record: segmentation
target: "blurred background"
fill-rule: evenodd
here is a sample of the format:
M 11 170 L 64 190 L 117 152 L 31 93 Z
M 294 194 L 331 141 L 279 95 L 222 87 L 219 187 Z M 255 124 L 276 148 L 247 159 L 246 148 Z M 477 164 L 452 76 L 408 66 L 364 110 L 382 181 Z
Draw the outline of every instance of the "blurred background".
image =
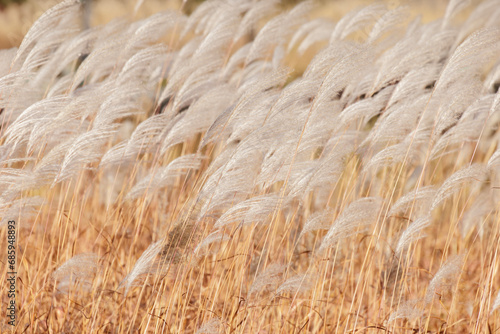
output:
M 36 19 L 45 11 L 62 0 L 0 0 L 0 49 L 19 46 L 24 36 Z M 188 14 L 203 0 L 189 0 L 182 6 L 182 0 L 143 0 L 134 16 L 133 12 L 138 0 L 81 0 L 88 2 L 89 18 L 89 24 L 93 26 L 106 23 L 115 18 L 127 15 L 132 19 L 141 19 L 161 10 L 181 8 Z M 446 0 L 381 0 L 377 2 L 385 3 L 390 7 L 396 7 L 400 5 L 408 5 L 415 15 L 422 15 L 422 21 L 429 21 L 443 16 L 447 2 Z M 375 2 L 371 0 L 317 0 L 318 6 L 313 15 L 327 17 L 337 20 L 351 10 Z M 291 6 L 301 0 L 282 0 L 282 5 L 284 9 Z

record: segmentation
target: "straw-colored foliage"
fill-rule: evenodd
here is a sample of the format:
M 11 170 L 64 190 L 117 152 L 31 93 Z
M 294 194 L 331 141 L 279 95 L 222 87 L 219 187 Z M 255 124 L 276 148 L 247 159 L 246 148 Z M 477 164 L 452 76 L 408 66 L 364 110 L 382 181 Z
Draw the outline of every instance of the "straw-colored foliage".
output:
M 17 325 L 1 327 L 1 331 L 36 333 L 366 333 L 375 330 L 391 333 L 492 333 L 500 329 L 499 231 L 500 227 L 500 2 L 451 0 L 446 7 L 433 7 L 439 15 L 416 16 L 422 8 L 415 2 L 370 4 L 346 11 L 339 1 L 341 16 L 330 15 L 333 5 L 308 1 L 292 4 L 266 0 L 209 0 L 196 5 L 173 1 L 159 12 L 149 0 L 135 2 L 122 8 L 127 15 L 113 20 L 98 19 L 100 4 L 77 0 L 63 0 L 36 19 L 17 47 L 0 50 L 0 238 L 7 240 L 7 221 L 17 221 Z M 1 280 L 6 281 L 7 266 L 1 267 Z M 3 246 L 0 254 L 3 264 L 6 254 Z

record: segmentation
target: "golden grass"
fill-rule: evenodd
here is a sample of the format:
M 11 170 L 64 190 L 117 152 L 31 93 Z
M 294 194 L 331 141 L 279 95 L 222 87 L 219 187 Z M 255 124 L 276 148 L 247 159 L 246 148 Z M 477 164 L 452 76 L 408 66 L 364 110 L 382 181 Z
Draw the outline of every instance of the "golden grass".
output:
M 16 333 L 191 333 L 212 318 L 220 318 L 224 333 L 384 333 L 415 333 L 428 331 L 434 333 L 492 333 L 500 327 L 498 312 L 488 315 L 489 306 L 500 286 L 498 253 L 500 224 L 500 215 L 484 218 L 482 229 L 474 229 L 463 238 L 456 227 L 479 189 L 464 187 L 433 214 L 433 228 L 426 230 L 427 237 L 415 243 L 404 267 L 393 266 L 392 242 L 408 225 L 408 216 L 395 216 L 383 221 L 379 218 L 371 231 L 348 238 L 322 255 L 310 255 L 326 232 L 311 233 L 296 239 L 310 213 L 325 205 L 342 208 L 352 201 L 369 193 L 385 198 L 384 212 L 407 191 L 407 185 L 420 173 L 402 164 L 379 170 L 376 177 L 377 183 L 358 187 L 359 179 L 367 176 L 361 172 L 360 156 L 351 156 L 339 181 L 329 194 L 311 194 L 303 205 L 292 205 L 293 211 L 276 210 L 267 226 L 251 225 L 240 228 L 232 225 L 227 230 L 231 240 L 214 246 L 217 252 L 197 259 L 188 248 L 210 232 L 211 222 L 192 222 L 184 218 L 187 211 L 199 209 L 191 204 L 204 181 L 201 177 L 218 153 L 218 148 L 210 145 L 202 151 L 209 157 L 197 172 L 180 178 L 167 191 L 129 203 L 113 204 L 105 200 L 107 192 L 117 191 L 119 199 L 131 188 L 141 170 L 158 164 L 165 165 L 179 156 L 196 152 L 200 137 L 176 146 L 160 163 L 147 155 L 135 163 L 134 174 L 82 171 L 77 179 L 57 186 L 26 193 L 26 197 L 39 195 L 46 199 L 43 209 L 32 219 L 20 221 L 18 257 L 18 313 Z M 399 320 L 387 324 L 390 314 L 403 299 L 423 298 L 429 282 L 447 258 L 456 254 L 466 254 L 460 281 L 439 291 L 432 303 L 432 311 L 424 318 L 414 321 Z M 118 286 L 147 247 L 164 236 L 168 237 L 170 246 L 187 255 L 165 275 L 149 277 L 127 294 Z M 252 296 L 248 292 L 254 279 L 267 265 L 276 263 L 288 265 L 282 280 L 303 272 L 312 275 L 314 284 L 307 292 L 288 293 L 278 296 L 271 292 Z M 98 253 L 101 257 L 91 289 L 75 289 L 59 294 L 52 273 L 66 261 L 79 253 Z M 24 6 L 12 6 L 0 15 L 0 47 L 19 45 L 23 35 L 36 17 L 52 3 L 29 1 Z M 439 185 L 453 172 L 468 164 L 475 144 L 464 144 L 459 153 L 429 162 L 421 183 Z M 136 1 L 110 0 L 97 3 L 92 21 L 95 26 L 131 12 Z M 315 14 L 337 19 L 356 6 L 353 2 L 340 1 L 326 4 Z M 444 6 L 430 1 L 413 5 L 414 12 L 425 12 L 429 20 L 442 15 Z M 300 75 L 320 46 L 301 56 L 294 55 L 285 61 Z M 138 18 L 179 4 L 146 0 Z M 484 154 L 474 155 L 474 162 L 486 162 L 498 145 L 492 141 Z M 144 120 L 136 116 L 127 120 L 134 125 Z M 6 241 L 6 230 L 1 229 L 0 238 Z M 2 246 L 0 259 L 6 259 L 5 250 Z M 1 332 L 12 330 L 9 326 L 2 325 Z M 403 278 L 394 281 L 395 274 Z
M 166 276 L 151 278 L 125 296 L 118 286 L 144 250 L 165 233 L 159 226 L 161 222 L 170 229 L 196 188 L 196 176 L 180 179 L 167 193 L 156 196 L 149 202 L 139 200 L 132 205 L 122 205 L 110 210 L 97 200 L 99 190 L 88 183 L 103 184 L 104 174 L 92 175 L 82 173 L 76 183 L 42 192 L 48 203 L 33 221 L 20 221 L 25 226 L 19 232 L 18 281 L 18 302 L 20 306 L 17 331 L 31 332 L 168 333 L 194 332 L 201 323 L 214 317 L 224 318 L 224 332 L 285 333 L 304 331 L 319 333 L 344 332 L 375 330 L 397 332 L 412 332 L 425 327 L 433 332 L 445 330 L 449 333 L 481 332 L 500 327 L 500 318 L 495 314 L 490 317 L 485 311 L 492 295 L 500 285 L 497 275 L 500 217 L 491 217 L 494 222 L 482 237 L 473 231 L 463 239 L 458 232 L 456 226 L 467 205 L 471 192 L 466 188 L 446 203 L 445 207 L 434 217 L 437 222 L 427 237 L 416 244 L 400 284 L 395 284 L 385 276 L 391 257 L 382 246 L 408 225 L 406 217 L 394 217 L 382 225 L 376 226 L 373 233 L 351 238 L 312 262 L 309 255 L 322 234 L 303 236 L 296 248 L 293 239 L 300 231 L 308 207 L 314 207 L 314 195 L 305 205 L 305 211 L 297 211 L 287 216 L 277 211 L 269 228 L 256 226 L 230 230 L 231 241 L 218 247 L 222 247 L 216 254 L 196 261 L 189 259 Z M 402 295 L 421 298 L 432 276 L 441 266 L 444 258 L 457 253 L 466 253 L 466 270 L 459 286 L 440 291 L 440 297 L 435 299 L 431 316 L 424 322 L 397 322 L 389 326 L 384 323 Z M 247 295 L 254 273 L 267 263 L 281 263 L 290 265 L 287 276 L 306 271 L 315 278 L 316 285 L 307 293 L 287 294 L 277 297 L 272 293 L 256 296 Z M 78 290 L 58 294 L 51 274 L 65 261 L 77 254 L 90 252 L 101 254 L 100 269 L 89 292 Z M 354 156 L 346 172 L 330 196 L 330 201 L 341 207 L 351 198 L 358 198 L 353 180 L 361 176 Z M 413 170 L 405 170 L 397 182 L 399 168 L 381 171 L 385 186 L 377 191 L 382 198 L 391 198 L 393 193 L 400 195 Z M 448 170 L 466 161 L 444 159 L 428 168 L 434 172 L 425 177 L 439 182 Z M 191 151 L 188 143 L 182 147 L 183 154 Z M 119 180 L 125 190 L 130 179 Z M 207 234 L 202 224 L 197 232 Z M 0 236 L 5 241 L 6 235 L 3 229 Z M 480 161 L 486 157 L 476 157 Z

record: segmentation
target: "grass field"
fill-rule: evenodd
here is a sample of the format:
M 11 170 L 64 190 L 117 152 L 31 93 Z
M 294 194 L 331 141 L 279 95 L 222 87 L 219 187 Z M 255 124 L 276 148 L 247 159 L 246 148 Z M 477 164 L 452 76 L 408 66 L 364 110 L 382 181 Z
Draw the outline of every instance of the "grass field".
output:
M 213 0 L 199 3 L 153 0 L 92 2 L 88 23 L 79 0 L 28 2 L 9 6 L 0 13 L 0 213 L 2 304 L 0 332 L 39 333 L 495 333 L 500 327 L 499 228 L 500 224 L 500 0 L 435 2 L 369 1 L 298 2 Z M 15 312 L 8 308 L 15 300 Z

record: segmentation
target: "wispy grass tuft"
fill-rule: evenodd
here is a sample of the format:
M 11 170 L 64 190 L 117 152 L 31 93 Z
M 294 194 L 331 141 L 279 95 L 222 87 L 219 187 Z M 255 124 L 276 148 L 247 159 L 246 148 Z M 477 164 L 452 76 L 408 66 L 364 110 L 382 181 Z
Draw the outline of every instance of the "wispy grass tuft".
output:
M 153 2 L 140 0 L 129 6 L 129 15 L 98 26 L 89 11 L 102 2 L 64 0 L 41 16 L 16 48 L 0 51 L 0 238 L 7 238 L 6 222 L 17 221 L 17 323 L 14 332 L 93 333 L 354 333 L 375 329 L 387 332 L 485 333 L 500 328 L 498 267 L 500 226 L 500 8 L 498 0 L 436 2 L 432 15 L 421 10 L 428 2 L 402 4 L 385 2 L 356 7 L 352 1 L 283 3 L 274 0 L 206 1 L 194 6 L 191 2 L 171 0 L 144 16 L 140 13 Z

